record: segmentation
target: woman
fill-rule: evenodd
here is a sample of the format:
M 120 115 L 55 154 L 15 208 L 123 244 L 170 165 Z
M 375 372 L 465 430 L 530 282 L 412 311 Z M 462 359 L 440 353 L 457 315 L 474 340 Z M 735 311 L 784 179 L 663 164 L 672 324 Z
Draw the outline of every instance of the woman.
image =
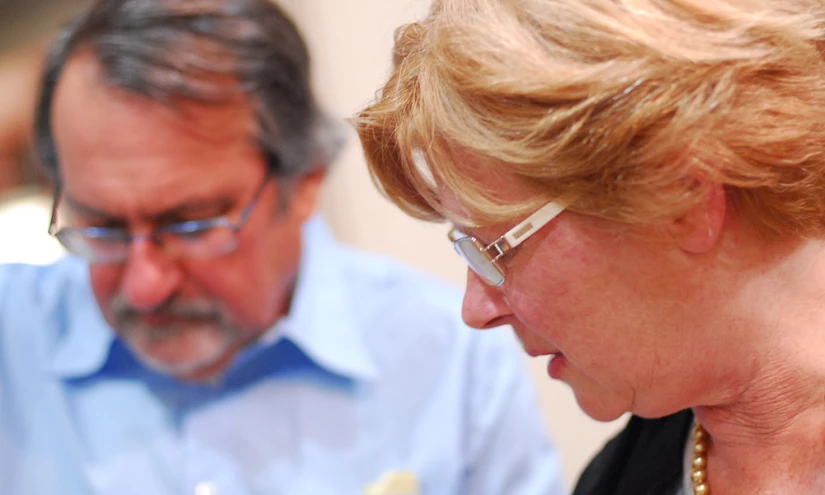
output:
M 816 0 L 445 0 L 436 2 L 427 18 L 397 31 L 392 75 L 375 103 L 358 115 L 357 126 L 372 173 L 382 190 L 411 216 L 454 223 L 453 242 L 470 266 L 463 311 L 465 320 L 477 329 L 512 324 L 529 354 L 550 356 L 548 375 L 570 384 L 583 411 L 599 420 L 612 420 L 628 410 L 634 414 L 627 428 L 597 457 L 579 480 L 576 494 L 825 494 L 825 45 L 825 2 Z

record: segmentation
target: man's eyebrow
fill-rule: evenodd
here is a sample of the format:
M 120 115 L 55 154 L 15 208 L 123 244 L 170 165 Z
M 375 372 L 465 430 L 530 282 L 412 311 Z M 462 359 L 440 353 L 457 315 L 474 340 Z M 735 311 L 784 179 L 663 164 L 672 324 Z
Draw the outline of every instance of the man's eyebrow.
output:
M 66 194 L 65 201 L 69 204 L 71 209 L 82 215 L 87 216 L 97 217 L 104 218 L 111 218 L 111 215 L 103 211 L 91 206 L 85 204 L 67 195 Z
M 161 220 L 175 219 L 191 215 L 205 212 L 219 214 L 223 214 L 229 211 L 236 203 L 236 199 L 223 196 L 206 199 L 195 199 L 189 200 L 167 209 L 152 216 L 156 219 Z
M 222 197 L 203 199 L 195 199 L 189 200 L 167 209 L 151 215 L 150 219 L 161 221 L 174 220 L 189 215 L 198 213 L 207 212 L 218 214 L 223 214 L 230 210 L 235 204 L 235 200 L 228 197 L 222 196 Z M 87 205 L 73 198 L 67 196 L 66 200 L 69 204 L 71 209 L 82 215 L 107 219 L 112 219 L 117 217 L 117 216 L 95 207 Z

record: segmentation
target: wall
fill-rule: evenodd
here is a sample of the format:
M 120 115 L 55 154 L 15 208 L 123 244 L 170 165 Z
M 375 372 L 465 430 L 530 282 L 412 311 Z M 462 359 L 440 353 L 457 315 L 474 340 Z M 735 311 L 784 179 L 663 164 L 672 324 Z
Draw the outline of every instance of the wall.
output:
M 39 42 L 43 37 L 47 37 L 59 26 L 68 19 L 82 6 L 87 4 L 92 0 L 0 0 L 0 52 L 9 49 L 35 42 Z

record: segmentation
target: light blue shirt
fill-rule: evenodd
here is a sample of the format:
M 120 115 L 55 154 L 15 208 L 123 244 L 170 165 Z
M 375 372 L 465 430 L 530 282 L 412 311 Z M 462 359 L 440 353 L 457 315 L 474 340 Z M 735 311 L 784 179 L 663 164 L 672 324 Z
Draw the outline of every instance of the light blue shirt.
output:
M 460 297 L 454 289 L 387 259 L 364 255 L 335 243 L 319 218 L 306 225 L 300 274 L 290 313 L 238 358 L 222 382 L 211 386 L 182 383 L 144 368 L 112 333 L 100 313 L 90 289 L 87 265 L 71 258 L 49 266 L 0 265 L 0 495 L 155 495 L 178 494 L 357 495 L 388 471 L 413 471 L 425 495 L 550 495 L 563 493 L 558 454 L 548 441 L 521 357 L 509 331 L 477 332 L 462 325 L 459 313 Z

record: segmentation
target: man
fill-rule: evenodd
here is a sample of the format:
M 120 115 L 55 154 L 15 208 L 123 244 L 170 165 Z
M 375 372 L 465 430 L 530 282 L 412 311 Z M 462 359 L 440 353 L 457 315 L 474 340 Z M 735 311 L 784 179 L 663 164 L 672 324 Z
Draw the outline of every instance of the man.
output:
M 477 336 L 460 324 L 458 295 L 438 283 L 387 260 L 371 258 L 337 245 L 313 213 L 323 176 L 337 149 L 335 126 L 319 112 L 310 93 L 307 51 L 292 22 L 267 0 L 214 1 L 101 0 L 61 33 L 48 55 L 36 121 L 36 144 L 57 185 L 50 231 L 76 256 L 49 267 L 7 266 L 0 268 L 0 494 L 356 494 L 360 493 L 497 494 L 561 493 L 558 458 L 542 431 L 531 391 L 511 340 L 491 334 Z

